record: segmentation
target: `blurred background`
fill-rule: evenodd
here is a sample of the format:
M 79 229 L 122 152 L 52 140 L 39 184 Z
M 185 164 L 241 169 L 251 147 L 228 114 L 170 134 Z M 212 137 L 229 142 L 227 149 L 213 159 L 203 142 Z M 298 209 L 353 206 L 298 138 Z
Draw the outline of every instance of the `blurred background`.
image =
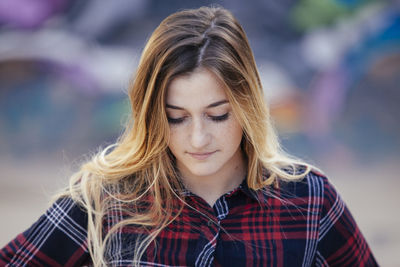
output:
M 52 195 L 67 184 L 69 175 L 76 170 L 81 162 L 99 149 L 115 141 L 129 115 L 129 105 L 126 99 L 126 92 L 129 81 L 136 68 L 142 50 L 151 33 L 163 18 L 180 9 L 219 4 L 231 10 L 241 23 L 246 31 L 258 65 L 267 99 L 270 104 L 285 150 L 319 167 L 325 171 L 346 201 L 381 266 L 400 266 L 400 259 L 397 255 L 400 250 L 399 180 L 397 176 L 400 170 L 400 3 L 396 1 L 352 0 L 290 0 L 280 1 L 254 0 L 250 2 L 235 0 L 213 1 L 175 0 L 115 0 L 111 1 L 91 0 L 1 0 L 0 5 L 0 213 L 3 217 L 0 223 L 0 247 L 31 225 L 45 210 Z

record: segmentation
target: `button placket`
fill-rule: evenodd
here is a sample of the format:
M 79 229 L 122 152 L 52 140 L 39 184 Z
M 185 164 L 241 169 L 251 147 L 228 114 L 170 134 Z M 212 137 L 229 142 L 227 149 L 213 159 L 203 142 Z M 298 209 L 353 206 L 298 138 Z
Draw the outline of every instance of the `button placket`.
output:
M 223 196 L 217 200 L 214 206 L 214 211 L 219 222 L 224 219 L 228 215 L 229 211 L 229 208 L 228 203 L 225 197 L 226 196 Z

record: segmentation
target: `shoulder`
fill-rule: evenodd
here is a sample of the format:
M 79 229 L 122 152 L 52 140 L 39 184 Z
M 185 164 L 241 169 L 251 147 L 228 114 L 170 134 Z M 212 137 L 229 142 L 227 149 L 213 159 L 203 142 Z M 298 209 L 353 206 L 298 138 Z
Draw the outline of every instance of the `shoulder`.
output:
M 278 179 L 276 185 L 264 189 L 264 196 L 268 199 L 275 199 L 287 206 L 293 205 L 297 208 L 300 207 L 304 210 L 307 210 L 315 215 L 317 214 L 322 217 L 327 214 L 333 209 L 338 212 L 338 216 L 343 210 L 344 204 L 338 192 L 326 175 L 315 169 L 313 169 L 305 174 L 303 178 L 290 180 L 286 179 Z
M 74 222 L 74 223 L 80 230 L 84 225 L 86 229 L 87 214 L 86 211 L 83 207 L 70 197 L 61 197 L 56 200 L 46 212 L 45 216 L 49 219 L 49 218 L 54 217 L 56 221 L 61 221 L 65 220 L 70 222 Z
M 81 206 L 77 204 L 74 200 L 69 197 L 63 197 L 56 200 L 39 219 L 39 220 L 23 233 L 29 239 L 35 240 L 35 236 L 40 236 L 50 242 L 42 244 L 42 249 L 47 249 L 51 250 L 52 242 L 53 241 L 58 243 L 62 241 L 67 243 L 71 243 L 71 246 L 81 246 L 86 243 L 87 229 L 87 215 Z
M 56 200 L 46 212 L 30 227 L 25 231 L 19 235 L 0 251 L 0 265 L 8 263 L 10 266 L 29 265 L 35 262 L 40 262 L 44 265 L 69 266 L 84 262 L 89 256 L 87 246 L 87 218 L 86 213 L 75 201 L 68 197 L 63 197 Z
M 290 180 L 284 179 L 279 179 L 277 182 L 277 190 L 284 194 L 286 193 L 291 195 L 294 197 L 328 197 L 333 193 L 337 193 L 334 187 L 331 183 L 327 176 L 318 170 L 312 169 L 306 174 L 303 178 Z

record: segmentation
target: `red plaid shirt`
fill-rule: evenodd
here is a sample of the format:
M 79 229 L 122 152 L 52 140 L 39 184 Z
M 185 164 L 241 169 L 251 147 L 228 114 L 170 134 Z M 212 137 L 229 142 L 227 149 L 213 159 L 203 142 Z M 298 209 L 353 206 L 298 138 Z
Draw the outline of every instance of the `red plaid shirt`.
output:
M 188 192 L 185 199 L 195 210 L 186 206 L 180 216 L 158 235 L 156 244 L 149 247 L 140 262 L 140 266 L 326 266 L 378 266 L 365 240 L 345 204 L 326 178 L 312 171 L 304 180 L 297 182 L 280 182 L 280 189 L 268 188 L 256 192 L 247 188 L 245 181 L 235 190 L 220 197 L 212 208 L 203 199 Z M 82 210 L 68 197 L 57 201 L 37 222 L 2 249 L 0 253 L 0 266 L 73 266 L 90 265 L 91 261 L 87 248 L 86 213 Z M 109 266 L 131 266 L 137 234 L 135 226 L 127 226 L 114 235 L 110 242 L 105 255 Z M 112 226 L 124 217 L 122 213 L 114 212 L 107 219 L 106 224 Z

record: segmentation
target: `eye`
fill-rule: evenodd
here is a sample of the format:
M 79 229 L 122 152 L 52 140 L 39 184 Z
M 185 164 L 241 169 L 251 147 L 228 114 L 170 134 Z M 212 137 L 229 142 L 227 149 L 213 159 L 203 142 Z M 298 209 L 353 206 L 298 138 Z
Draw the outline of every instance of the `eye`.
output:
M 186 117 L 178 118 L 173 118 L 167 117 L 168 123 L 173 124 L 179 124 L 183 122 L 185 118 Z
M 227 120 L 229 117 L 229 112 L 222 115 L 218 116 L 209 116 L 211 120 L 215 121 L 216 122 L 221 122 Z

